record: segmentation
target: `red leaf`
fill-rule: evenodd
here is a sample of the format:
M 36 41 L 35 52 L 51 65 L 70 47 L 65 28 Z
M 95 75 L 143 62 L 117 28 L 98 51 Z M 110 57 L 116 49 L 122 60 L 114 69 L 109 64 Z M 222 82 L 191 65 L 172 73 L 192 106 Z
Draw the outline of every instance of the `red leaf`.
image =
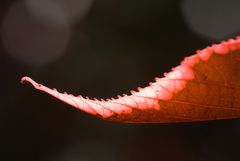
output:
M 73 106 L 90 114 L 98 116 L 104 119 L 121 122 L 140 123 L 150 123 L 198 121 L 234 118 L 240 118 L 240 67 L 239 56 L 240 58 L 240 36 L 235 39 L 231 39 L 221 42 L 221 44 L 215 44 L 202 50 L 198 50 L 195 55 L 185 58 L 178 67 L 174 68 L 162 78 L 156 78 L 155 82 L 144 88 L 139 88 L 137 92 L 131 90 L 131 95 L 127 95 L 119 96 L 118 99 L 98 100 L 97 99 L 93 100 L 79 96 L 75 96 L 64 93 L 65 94 L 60 93 L 55 89 L 51 89 L 35 82 L 30 77 L 22 77 L 22 83 L 29 82 L 37 89 L 41 90 Z

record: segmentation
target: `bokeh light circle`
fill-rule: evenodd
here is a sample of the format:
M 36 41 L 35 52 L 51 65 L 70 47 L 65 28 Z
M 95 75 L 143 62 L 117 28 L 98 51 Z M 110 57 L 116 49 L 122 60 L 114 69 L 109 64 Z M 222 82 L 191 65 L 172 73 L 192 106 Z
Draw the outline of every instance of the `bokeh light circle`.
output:
M 94 0 L 25 0 L 26 5 L 32 15 L 37 17 L 43 21 L 47 22 L 47 23 L 60 25 L 63 24 L 68 24 L 70 25 L 76 22 L 78 22 L 84 19 L 87 14 L 90 10 Z
M 183 0 L 181 4 L 181 9 L 184 17 L 186 21 L 190 28 L 191 29 L 203 37 L 205 37 L 209 39 L 217 40 L 226 39 L 226 38 L 234 36 L 240 32 L 240 23 L 238 20 L 238 18 L 240 14 L 240 1 L 227 1 L 227 2 L 223 0 L 210 0 L 212 1 L 206 0 L 197 1 L 189 0 Z
M 8 54 L 13 58 L 25 64 L 32 66 L 37 66 L 37 67 L 46 65 L 59 59 L 62 57 L 65 51 L 70 40 L 71 34 L 71 30 L 69 25 L 54 26 L 44 23 L 43 23 L 31 15 L 28 10 L 24 3 L 19 2 L 13 4 L 9 9 L 5 17 L 3 22 L 1 38 Z

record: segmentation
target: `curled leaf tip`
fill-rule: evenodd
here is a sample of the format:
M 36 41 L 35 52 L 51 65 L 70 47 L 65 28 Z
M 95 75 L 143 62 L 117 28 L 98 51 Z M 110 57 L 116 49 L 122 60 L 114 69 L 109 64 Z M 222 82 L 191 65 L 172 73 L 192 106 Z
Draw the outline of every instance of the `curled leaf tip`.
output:
M 22 77 L 20 82 L 23 84 L 25 84 L 29 81 L 26 80 L 30 78 L 26 76 L 24 76 Z
M 34 87 L 38 89 L 38 88 L 42 85 L 36 82 L 32 79 L 29 77 L 25 76 L 23 77 L 22 77 L 20 82 L 23 84 L 25 84 L 29 83 L 33 85 Z

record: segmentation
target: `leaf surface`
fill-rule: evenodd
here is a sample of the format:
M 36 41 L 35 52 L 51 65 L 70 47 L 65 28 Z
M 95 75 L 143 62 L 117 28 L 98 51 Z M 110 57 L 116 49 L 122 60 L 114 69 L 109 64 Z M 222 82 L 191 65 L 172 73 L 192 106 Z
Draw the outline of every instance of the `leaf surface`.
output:
M 51 89 L 34 81 L 28 77 L 23 77 L 21 80 L 22 83 L 29 82 L 37 89 L 45 92 L 71 105 L 76 108 L 104 119 L 120 122 L 137 123 L 149 123 L 184 122 L 211 120 L 236 118 L 240 118 L 240 36 L 235 39 L 230 39 L 219 44 L 215 44 L 202 50 L 198 50 L 194 55 L 185 58 L 177 67 L 173 68 L 171 72 L 164 74 L 164 78 L 156 78 L 154 83 L 150 83 L 146 88 L 140 88 L 136 91 L 131 91 L 131 95 L 126 95 L 120 96 L 116 99 L 99 100 L 95 99 L 94 100 L 80 96 L 74 96 L 70 94 L 58 92 L 56 89 Z

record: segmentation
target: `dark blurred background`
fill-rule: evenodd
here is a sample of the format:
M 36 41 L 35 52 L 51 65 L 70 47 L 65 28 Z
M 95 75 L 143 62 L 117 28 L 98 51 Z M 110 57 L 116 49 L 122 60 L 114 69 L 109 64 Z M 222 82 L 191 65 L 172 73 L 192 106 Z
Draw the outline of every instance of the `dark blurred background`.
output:
M 167 161 L 227 161 L 240 160 L 239 152 L 240 138 L 240 120 L 231 120 L 190 123 L 160 124 L 123 124 L 104 121 L 77 110 L 45 94 L 35 90 L 30 86 L 24 86 L 19 83 L 21 76 L 28 75 L 38 81 L 62 92 L 66 91 L 78 95 L 101 98 L 114 97 L 119 94 L 128 93 L 132 89 L 147 86 L 156 76 L 161 77 L 163 73 L 178 65 L 183 58 L 192 54 L 197 50 L 224 39 L 237 36 L 240 31 L 240 0 L 203 0 L 199 1 L 193 0 L 140 0 L 21 0 L 0 0 L 0 69 L 1 79 L 0 88 L 1 92 L 0 119 L 0 161 L 7 161 L 154 161 L 158 160 Z

